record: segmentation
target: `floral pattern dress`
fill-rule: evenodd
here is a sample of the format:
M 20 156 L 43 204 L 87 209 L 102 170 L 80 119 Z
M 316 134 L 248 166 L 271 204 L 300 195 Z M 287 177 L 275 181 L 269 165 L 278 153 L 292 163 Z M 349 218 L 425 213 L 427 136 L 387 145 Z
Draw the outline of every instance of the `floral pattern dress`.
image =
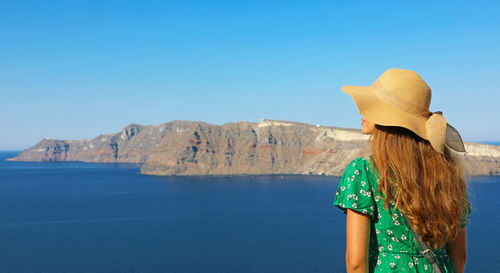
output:
M 383 208 L 383 198 L 377 194 L 378 180 L 378 172 L 369 158 L 360 157 L 352 161 L 346 169 L 339 184 L 335 197 L 334 204 L 346 213 L 348 208 L 368 215 L 371 219 L 369 254 L 369 272 L 433 272 L 432 267 L 421 253 L 421 249 L 405 222 L 403 217 L 399 210 L 389 206 L 389 211 Z M 443 267 L 445 272 L 456 272 L 450 258 L 443 247 L 437 250 L 433 250 L 438 261 Z M 465 227 L 468 222 L 468 212 L 462 220 L 461 227 Z

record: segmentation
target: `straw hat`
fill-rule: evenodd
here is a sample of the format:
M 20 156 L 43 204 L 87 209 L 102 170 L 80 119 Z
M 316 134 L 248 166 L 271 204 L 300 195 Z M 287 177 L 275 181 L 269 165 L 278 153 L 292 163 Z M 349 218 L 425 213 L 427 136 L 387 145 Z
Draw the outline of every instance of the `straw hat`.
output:
M 360 113 L 369 121 L 376 124 L 388 126 L 396 126 L 403 127 L 412 131 L 423 139 L 428 140 L 434 149 L 439 152 L 444 154 L 445 145 L 458 152 L 466 152 L 461 137 L 457 130 L 447 123 L 441 112 L 430 112 L 429 107 L 431 99 L 431 90 L 422 78 L 414 71 L 402 69 L 388 69 L 370 86 L 343 86 L 341 90 L 348 94 L 352 97 L 358 108 Z

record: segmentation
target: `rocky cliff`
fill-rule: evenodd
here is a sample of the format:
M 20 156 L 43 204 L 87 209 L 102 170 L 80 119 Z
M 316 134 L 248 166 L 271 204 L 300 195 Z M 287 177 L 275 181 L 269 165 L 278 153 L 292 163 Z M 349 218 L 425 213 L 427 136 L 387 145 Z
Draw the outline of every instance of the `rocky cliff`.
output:
M 244 122 L 232 123 L 227 123 L 221 126 L 206 124 L 192 124 L 176 128 L 165 135 L 158 147 L 148 158 L 140 171 L 145 174 L 164 175 L 194 175 L 198 174 L 215 175 L 240 174 L 314 174 L 339 175 L 346 166 L 349 160 L 361 155 L 367 138 L 358 131 L 328 127 L 315 126 L 293 122 L 263 120 L 259 123 Z
M 351 160 L 365 153 L 367 136 L 357 130 L 306 124 L 295 122 L 263 119 L 259 122 L 243 122 L 227 123 L 221 126 L 198 121 L 174 121 L 156 126 L 143 126 L 132 124 L 127 126 L 117 134 L 101 135 L 91 140 L 59 140 L 45 139 L 10 160 L 23 161 L 74 161 L 97 162 L 120 162 L 143 163 L 140 173 L 154 175 L 221 175 L 244 174 L 291 174 L 340 175 Z M 466 143 L 467 155 L 462 157 L 467 174 L 472 175 L 500 175 L 500 147 L 486 144 Z
M 465 146 L 467 153 L 466 155 L 461 157 L 465 170 L 468 175 L 500 175 L 500 146 L 483 144 L 475 143 L 465 143 Z
M 169 123 L 157 126 L 143 126 L 135 124 L 127 125 L 120 133 L 100 135 L 93 139 L 79 140 L 57 140 L 46 138 L 41 141 L 34 146 L 22 152 L 15 157 L 7 160 L 20 161 L 73 161 L 96 162 L 120 162 L 141 163 L 145 162 L 147 158 L 154 150 L 158 145 L 161 139 L 168 130 Z

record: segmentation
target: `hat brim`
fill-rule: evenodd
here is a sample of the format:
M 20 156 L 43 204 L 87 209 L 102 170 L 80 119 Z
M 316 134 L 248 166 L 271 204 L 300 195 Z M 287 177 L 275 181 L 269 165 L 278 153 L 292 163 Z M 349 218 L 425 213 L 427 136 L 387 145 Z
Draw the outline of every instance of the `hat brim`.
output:
M 424 139 L 428 139 L 426 133 L 425 122 L 427 118 L 404 111 L 384 101 L 375 95 L 371 86 L 343 86 L 341 90 L 351 96 L 357 106 L 360 113 L 364 117 L 369 121 L 376 124 L 387 126 L 397 126 L 406 128 L 412 131 L 422 138 Z

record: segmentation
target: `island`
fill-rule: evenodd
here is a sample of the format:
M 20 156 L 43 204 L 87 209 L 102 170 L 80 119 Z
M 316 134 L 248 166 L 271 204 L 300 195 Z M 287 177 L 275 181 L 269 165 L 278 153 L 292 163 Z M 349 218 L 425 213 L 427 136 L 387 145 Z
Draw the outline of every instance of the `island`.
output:
M 47 162 L 72 161 L 112 163 L 141 163 L 141 173 L 148 175 L 239 175 L 286 174 L 340 176 L 345 168 L 354 158 L 368 154 L 368 136 L 363 134 L 358 130 L 288 121 L 261 119 L 260 122 L 229 122 L 222 125 L 217 125 L 199 121 L 176 120 L 159 125 L 144 126 L 132 123 L 118 133 L 100 135 L 92 139 L 78 140 L 59 140 L 46 138 L 12 158 L 6 159 L 12 161 L 42 161 Z M 500 147 L 493 145 L 465 142 L 466 153 L 457 155 L 463 163 L 466 175 L 500 175 Z

